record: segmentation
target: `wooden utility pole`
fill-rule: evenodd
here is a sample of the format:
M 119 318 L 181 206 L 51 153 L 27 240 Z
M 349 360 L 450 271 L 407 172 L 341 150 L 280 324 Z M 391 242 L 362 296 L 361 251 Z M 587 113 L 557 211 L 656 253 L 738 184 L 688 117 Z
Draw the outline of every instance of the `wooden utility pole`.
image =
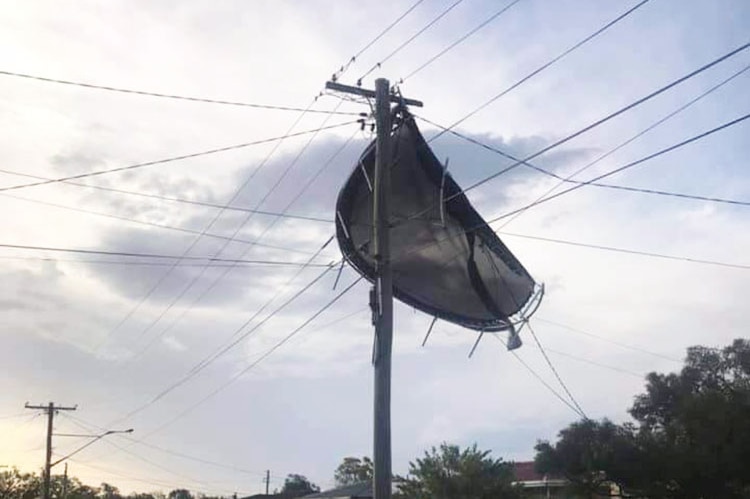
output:
M 376 271 L 375 292 L 377 309 L 373 315 L 375 320 L 374 385 L 374 437 L 373 456 L 374 468 L 373 489 L 374 499 L 390 499 L 392 467 L 391 450 L 391 364 L 393 321 L 392 271 L 390 257 L 390 210 L 389 201 L 391 189 L 390 175 L 391 157 L 391 119 L 389 94 L 390 90 L 389 81 L 381 78 L 376 80 L 375 120 L 377 129 L 373 195 L 373 242 Z
M 268 495 L 269 495 L 270 474 L 270 469 L 266 471 L 265 482 L 265 494 Z
M 68 464 L 66 461 L 64 468 L 63 488 L 62 493 L 62 498 L 60 499 L 67 499 L 68 487 Z
M 71 411 L 76 410 L 78 406 L 69 407 L 57 406 L 52 402 L 45 406 L 43 405 L 33 406 L 26 403 L 24 408 L 36 410 L 42 410 L 46 412 L 48 417 L 47 426 L 46 451 L 46 456 L 43 481 L 43 499 L 50 499 L 51 469 L 52 447 L 52 436 L 54 415 L 60 410 Z
M 375 328 L 375 349 L 373 353 L 374 373 L 373 495 L 375 499 L 391 499 L 392 491 L 391 420 L 391 367 L 393 324 L 393 295 L 390 244 L 390 234 L 391 154 L 391 134 L 392 124 L 390 102 L 399 102 L 420 107 L 422 103 L 412 99 L 405 99 L 391 94 L 389 80 L 381 78 L 375 81 L 375 91 L 329 82 L 325 85 L 328 89 L 375 98 L 376 146 L 373 193 L 373 244 L 376 273 L 374 286 L 373 317 Z

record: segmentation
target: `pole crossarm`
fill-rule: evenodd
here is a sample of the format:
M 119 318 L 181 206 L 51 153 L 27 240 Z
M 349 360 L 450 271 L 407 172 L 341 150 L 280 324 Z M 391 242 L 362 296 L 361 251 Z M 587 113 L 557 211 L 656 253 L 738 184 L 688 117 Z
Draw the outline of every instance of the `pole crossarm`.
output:
M 340 84 L 339 82 L 327 81 L 325 87 L 327 89 L 339 92 L 358 95 L 369 98 L 376 99 L 376 91 L 365 89 L 358 87 Z M 423 103 L 418 100 L 406 98 L 390 93 L 388 94 L 390 102 L 401 103 L 416 107 L 423 107 Z
M 50 402 L 46 405 L 31 405 L 27 402 L 24 408 L 35 410 L 42 410 L 47 413 L 46 455 L 45 464 L 45 470 L 43 480 L 43 499 L 50 499 L 51 468 L 55 463 L 51 464 L 52 452 L 53 420 L 55 415 L 60 411 L 73 411 L 77 409 L 77 406 L 63 406 L 55 405 L 54 402 Z

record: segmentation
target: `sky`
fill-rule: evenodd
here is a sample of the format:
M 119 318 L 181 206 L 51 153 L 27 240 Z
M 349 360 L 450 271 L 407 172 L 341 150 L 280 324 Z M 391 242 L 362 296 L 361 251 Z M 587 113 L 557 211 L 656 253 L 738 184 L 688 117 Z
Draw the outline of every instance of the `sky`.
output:
M 367 309 L 368 286 L 347 266 L 340 275 L 323 267 L 341 259 L 336 241 L 331 241 L 336 195 L 372 136 L 349 113 L 369 112 L 369 107 L 323 91 L 325 82 L 342 67 L 341 83 L 372 88 L 378 76 L 399 83 L 403 95 L 425 102 L 413 111 L 427 139 L 438 133 L 432 121 L 515 156 L 527 157 L 749 42 L 750 4 L 742 0 L 696 1 L 650 0 L 597 36 L 484 107 L 486 103 L 638 3 L 579 0 L 462 1 L 420 33 L 456 0 L 425 0 L 385 32 L 415 2 L 293 1 L 3 2 L 0 23 L 0 232 L 0 464 L 38 471 L 44 460 L 45 417 L 23 404 L 78 405 L 55 418 L 55 433 L 93 433 L 134 428 L 133 434 L 107 436 L 69 459 L 70 473 L 91 484 L 112 483 L 125 492 L 185 488 L 207 494 L 258 494 L 270 469 L 272 490 L 290 473 L 303 474 L 323 488 L 333 486 L 333 472 L 344 457 L 372 455 L 372 330 Z M 749 279 L 750 124 L 746 120 L 605 179 L 611 184 L 745 202 L 735 204 L 586 186 L 491 226 L 547 292 L 531 323 L 553 366 L 587 416 L 623 422 L 648 373 L 677 371 L 689 345 L 720 347 L 746 335 L 750 314 L 743 298 Z M 425 347 L 420 346 L 432 318 L 399 303 L 395 312 L 392 409 L 394 473 L 405 474 L 410 461 L 440 442 L 479 446 L 506 460 L 533 460 L 535 445 L 579 418 L 528 330 L 516 357 L 488 334 L 469 358 L 477 333 L 439 320 Z M 750 103 L 750 50 L 745 50 L 534 159 L 533 164 L 566 178 L 679 109 L 678 113 L 572 178 L 586 181 L 748 114 Z M 527 204 L 558 185 L 555 179 L 521 166 L 466 193 L 488 221 Z M 509 166 L 509 160 L 449 133 L 430 143 L 460 185 L 469 186 Z M 291 111 L 151 97 L 36 80 L 6 74 L 13 73 L 158 93 L 295 108 Z M 2 190 L 7 187 L 144 163 L 253 142 L 259 144 L 65 182 Z M 319 266 L 270 265 L 61 252 L 27 247 L 301 263 L 310 260 Z M 60 459 L 89 440 L 55 436 L 54 455 Z M 228 205 L 321 219 L 301 220 L 216 208 Z M 335 125 L 332 129 L 271 141 L 264 140 Z M 201 202 L 189 205 L 132 192 Z M 329 308 L 324 307 L 351 283 L 353 287 Z M 510 8 L 462 39 L 508 4 Z

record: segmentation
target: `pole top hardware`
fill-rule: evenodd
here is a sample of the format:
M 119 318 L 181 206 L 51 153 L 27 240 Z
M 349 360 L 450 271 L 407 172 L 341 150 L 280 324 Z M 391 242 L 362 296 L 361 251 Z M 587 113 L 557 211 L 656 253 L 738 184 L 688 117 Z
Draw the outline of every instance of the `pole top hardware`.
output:
M 344 85 L 334 81 L 327 81 L 325 87 L 325 88 L 330 90 L 359 95 L 370 98 L 375 98 L 375 91 L 353 86 Z M 390 102 L 401 103 L 416 107 L 423 107 L 423 103 L 418 100 L 406 98 L 391 94 L 389 97 Z

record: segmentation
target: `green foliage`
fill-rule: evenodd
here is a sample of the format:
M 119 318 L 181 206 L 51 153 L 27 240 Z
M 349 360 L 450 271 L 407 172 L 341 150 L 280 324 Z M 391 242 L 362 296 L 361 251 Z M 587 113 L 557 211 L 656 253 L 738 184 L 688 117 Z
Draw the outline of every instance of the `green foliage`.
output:
M 112 485 L 106 483 L 102 483 L 100 487 L 98 496 L 102 499 L 123 499 L 119 492 L 118 488 Z
M 630 412 L 639 424 L 618 426 L 606 420 L 601 422 L 586 421 L 575 423 L 561 432 L 555 446 L 545 442 L 538 443 L 536 461 L 539 471 L 563 474 L 575 484 L 591 492 L 598 491 L 609 482 L 618 484 L 624 493 L 649 497 L 700 499 L 718 497 L 729 499 L 750 498 L 750 341 L 736 339 L 733 344 L 721 350 L 698 347 L 690 347 L 681 373 L 664 374 L 650 373 L 647 378 L 646 392 L 637 397 Z
M 192 495 L 189 490 L 183 489 L 176 489 L 171 491 L 168 495 L 168 499 L 193 499 Z
M 366 456 L 360 459 L 356 457 L 345 457 L 342 462 L 335 471 L 334 478 L 337 485 L 344 486 L 372 480 L 373 474 L 373 463 L 371 459 Z
M 398 481 L 399 492 L 404 499 L 514 499 L 522 497 L 520 488 L 513 485 L 514 478 L 512 466 L 501 459 L 495 460 L 489 456 L 490 451 L 479 451 L 476 445 L 462 450 L 457 446 L 444 443 L 438 448 L 434 447 L 421 458 L 410 464 L 409 476 Z
M 320 488 L 316 485 L 308 480 L 305 476 L 297 474 L 289 474 L 286 478 L 281 493 L 291 497 L 299 497 L 321 491 Z
M 14 467 L 10 469 L 0 472 L 0 498 L 5 499 L 34 499 L 39 496 L 41 489 L 41 483 L 39 478 L 36 474 L 30 473 L 22 473 Z

